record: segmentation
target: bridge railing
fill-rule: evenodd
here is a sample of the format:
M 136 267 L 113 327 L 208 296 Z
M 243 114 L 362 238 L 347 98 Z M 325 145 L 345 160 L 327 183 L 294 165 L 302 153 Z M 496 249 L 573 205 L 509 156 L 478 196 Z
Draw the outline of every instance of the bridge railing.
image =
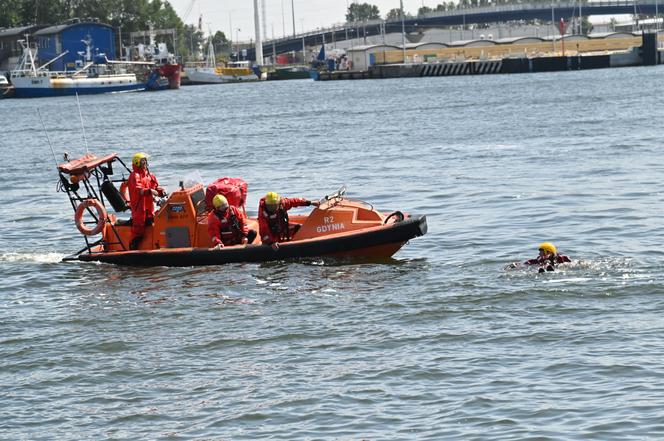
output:
M 579 1 L 557 1 L 555 2 L 536 2 L 478 7 L 470 7 L 444 11 L 434 11 L 410 18 L 409 20 L 420 18 L 432 18 L 448 16 L 452 16 L 498 12 L 504 12 L 533 9 L 538 10 L 544 9 L 573 8 L 579 8 Z M 600 0 L 596 1 L 589 1 L 581 4 L 582 8 L 587 8 L 613 6 L 634 6 L 634 0 Z
M 579 1 L 556 1 L 554 2 L 534 2 L 504 5 L 499 5 L 480 7 L 470 7 L 444 11 L 434 11 L 416 16 L 410 16 L 404 19 L 409 23 L 423 18 L 425 19 L 497 12 L 506 12 L 524 10 L 558 9 L 562 8 L 569 9 L 579 8 Z M 329 27 L 320 28 L 298 34 L 263 41 L 267 44 L 277 43 L 305 38 L 325 33 L 340 32 L 347 29 L 354 31 L 360 29 L 364 26 L 377 26 L 383 23 L 387 23 L 391 24 L 400 23 L 402 19 L 385 20 L 379 19 L 365 21 L 341 23 L 333 25 Z M 639 6 L 638 0 L 599 0 L 595 1 L 586 1 L 581 4 L 583 9 L 596 7 L 617 6 L 623 6 L 634 7 L 636 2 L 637 10 Z

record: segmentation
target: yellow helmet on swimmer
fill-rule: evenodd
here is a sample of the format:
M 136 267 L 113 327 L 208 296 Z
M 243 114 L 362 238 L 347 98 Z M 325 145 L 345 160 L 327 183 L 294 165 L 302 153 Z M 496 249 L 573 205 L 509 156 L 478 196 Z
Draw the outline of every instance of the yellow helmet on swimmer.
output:
M 215 195 L 212 202 L 215 209 L 226 208 L 228 207 L 228 202 L 225 196 L 221 195 L 222 194 L 219 194 Z
M 137 167 L 140 167 L 142 158 L 147 160 L 150 157 L 146 153 L 140 152 L 134 155 L 132 159 L 132 164 Z
M 281 198 L 280 197 L 276 192 L 268 192 L 265 197 L 265 201 L 266 205 L 275 205 L 279 204 Z
M 539 250 L 543 250 L 548 252 L 552 254 L 557 254 L 557 249 L 552 243 L 548 242 L 544 242 L 539 245 Z

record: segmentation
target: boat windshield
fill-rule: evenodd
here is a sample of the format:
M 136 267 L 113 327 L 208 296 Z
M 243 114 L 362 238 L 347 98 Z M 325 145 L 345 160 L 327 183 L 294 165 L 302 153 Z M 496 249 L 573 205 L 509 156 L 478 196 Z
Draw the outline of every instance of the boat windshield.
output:
M 184 189 L 190 189 L 200 184 L 202 188 L 191 193 L 191 198 L 197 213 L 200 216 L 205 214 L 205 184 L 203 184 L 203 178 L 198 170 L 194 170 L 183 176 L 179 182 L 181 187 Z
M 206 213 L 205 202 L 205 193 L 202 188 L 191 194 L 191 197 L 194 207 L 196 207 L 197 216 L 202 216 Z

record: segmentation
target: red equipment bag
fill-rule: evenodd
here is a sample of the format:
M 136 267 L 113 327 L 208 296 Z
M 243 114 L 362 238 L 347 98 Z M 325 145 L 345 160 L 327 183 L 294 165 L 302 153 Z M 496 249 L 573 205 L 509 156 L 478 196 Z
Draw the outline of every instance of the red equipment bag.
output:
M 218 179 L 207 186 L 206 193 L 206 210 L 212 210 L 213 208 L 212 199 L 218 194 L 225 196 L 229 204 L 241 208 L 245 213 L 246 211 L 245 206 L 246 202 L 248 187 L 247 183 L 242 179 L 238 178 L 224 177 Z

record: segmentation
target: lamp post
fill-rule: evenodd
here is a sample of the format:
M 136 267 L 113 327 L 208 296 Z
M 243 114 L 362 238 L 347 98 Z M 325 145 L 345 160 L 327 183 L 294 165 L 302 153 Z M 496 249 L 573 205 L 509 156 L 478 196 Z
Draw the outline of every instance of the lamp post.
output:
M 658 5 L 658 1 L 656 0 L 655 5 L 655 26 L 656 32 L 659 31 L 659 20 Z
M 237 57 L 238 61 L 241 61 L 241 57 L 239 39 L 239 33 L 241 30 L 240 28 L 236 28 L 236 43 Z
M 229 11 L 229 36 L 230 42 L 229 40 L 230 47 L 231 52 L 232 50 L 233 44 L 232 35 L 233 31 L 232 20 L 232 11 Z
M 281 0 L 281 4 L 282 20 L 282 35 L 285 39 L 286 36 L 285 29 L 285 21 L 284 4 L 284 0 Z
M 403 6 L 403 0 L 400 0 L 400 11 L 401 15 L 402 31 L 402 50 L 403 62 L 405 65 L 406 61 L 406 57 L 405 38 L 405 22 Z
M 555 4 L 551 3 L 551 18 L 552 34 L 551 32 L 552 37 L 553 49 L 554 55 L 556 50 L 555 39 L 555 20 L 554 5 Z

